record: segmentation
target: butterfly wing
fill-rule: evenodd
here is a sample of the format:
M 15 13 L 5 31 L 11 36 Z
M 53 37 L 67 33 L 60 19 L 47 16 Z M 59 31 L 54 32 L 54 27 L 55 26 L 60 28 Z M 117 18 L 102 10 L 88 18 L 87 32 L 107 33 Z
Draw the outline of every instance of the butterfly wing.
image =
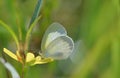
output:
M 78 63 L 80 65 L 83 60 L 85 56 L 87 51 L 85 50 L 87 50 L 83 41 L 81 40 L 77 40 L 79 41 L 76 41 L 74 45 L 74 49 L 70 56 L 70 58 L 71 62 L 77 65 Z
M 48 57 L 52 58 L 56 60 L 64 59 L 68 58 L 68 56 L 72 53 L 74 46 L 73 40 L 69 37 L 67 36 L 62 36 L 58 37 L 51 42 L 48 46 L 43 54 L 44 57 L 48 58 Z
M 60 36 L 66 35 L 67 33 L 65 29 L 61 24 L 57 23 L 54 23 L 50 25 L 46 31 L 44 35 L 42 40 L 41 47 L 42 51 L 44 52 L 46 48 L 50 43 L 51 42 L 55 39 Z

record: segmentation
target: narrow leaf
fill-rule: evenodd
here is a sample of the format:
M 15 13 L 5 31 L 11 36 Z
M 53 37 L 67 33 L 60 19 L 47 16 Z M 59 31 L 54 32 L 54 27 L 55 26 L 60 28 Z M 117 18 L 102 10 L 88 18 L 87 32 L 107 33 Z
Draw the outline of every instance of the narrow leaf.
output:
M 35 20 L 38 16 L 40 12 L 40 8 L 41 6 L 42 0 L 38 0 L 37 4 L 35 8 L 34 12 L 29 25 L 30 26 L 31 26 L 31 25 Z M 30 28 L 30 27 L 29 27 L 29 28 Z

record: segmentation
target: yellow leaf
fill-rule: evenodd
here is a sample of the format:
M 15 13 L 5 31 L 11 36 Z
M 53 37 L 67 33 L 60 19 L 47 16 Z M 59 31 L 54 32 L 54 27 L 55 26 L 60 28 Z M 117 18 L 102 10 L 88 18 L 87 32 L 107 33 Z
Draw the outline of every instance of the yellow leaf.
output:
M 5 48 L 3 49 L 4 53 L 5 53 L 15 60 L 18 61 L 17 56 L 12 52 Z

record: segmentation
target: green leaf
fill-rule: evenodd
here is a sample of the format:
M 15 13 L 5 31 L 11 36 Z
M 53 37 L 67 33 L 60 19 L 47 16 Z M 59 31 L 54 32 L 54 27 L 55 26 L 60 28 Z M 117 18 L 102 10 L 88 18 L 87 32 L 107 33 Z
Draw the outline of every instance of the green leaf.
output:
M 37 4 L 34 11 L 33 15 L 31 19 L 29 27 L 32 23 L 33 23 L 38 16 L 40 12 L 40 8 L 41 6 L 42 0 L 38 0 Z

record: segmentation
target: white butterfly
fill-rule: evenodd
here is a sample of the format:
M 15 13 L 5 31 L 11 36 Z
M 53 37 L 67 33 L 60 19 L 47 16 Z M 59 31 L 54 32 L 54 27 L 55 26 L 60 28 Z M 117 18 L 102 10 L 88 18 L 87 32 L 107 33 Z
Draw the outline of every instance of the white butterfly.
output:
M 69 56 L 72 52 L 74 47 L 74 43 L 72 39 L 68 36 L 66 30 L 65 29 L 61 24 L 57 23 L 54 23 L 50 25 L 46 31 L 42 40 L 41 49 L 43 53 L 41 54 L 45 57 L 48 58 L 48 57 L 52 58 L 56 60 L 65 59 L 69 57 Z

